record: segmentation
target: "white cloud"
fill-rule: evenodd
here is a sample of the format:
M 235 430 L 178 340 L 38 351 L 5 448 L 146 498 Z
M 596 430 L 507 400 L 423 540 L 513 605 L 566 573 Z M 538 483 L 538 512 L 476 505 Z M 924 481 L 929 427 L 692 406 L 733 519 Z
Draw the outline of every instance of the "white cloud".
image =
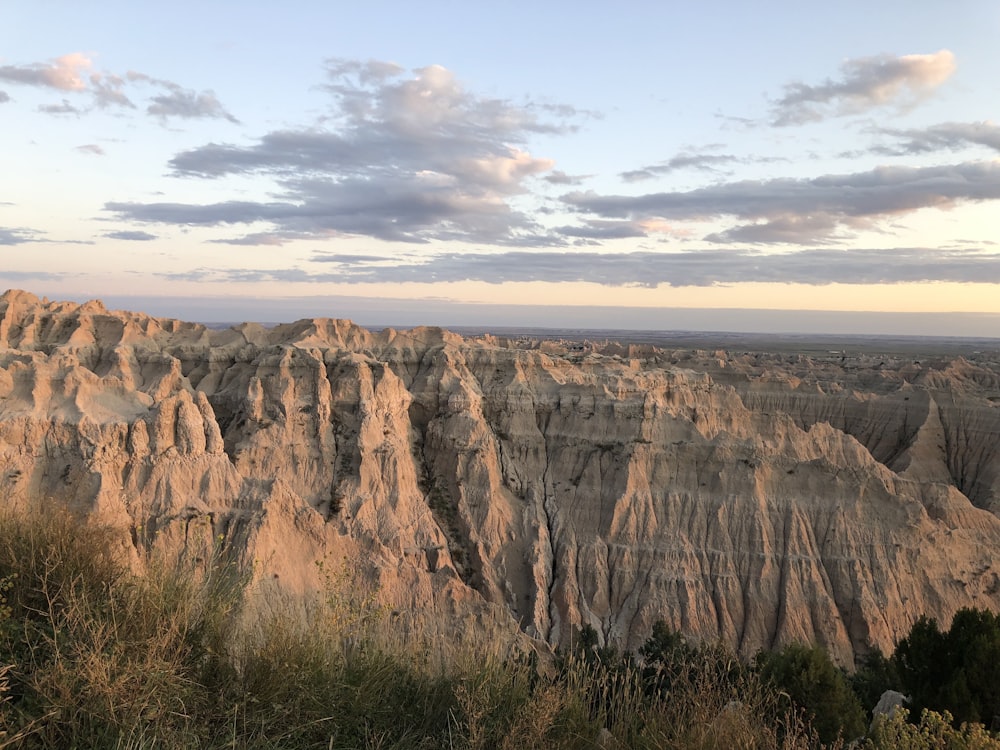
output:
M 111 107 L 136 108 L 126 89 L 146 84 L 164 92 L 152 96 L 146 109 L 147 113 L 161 119 L 174 117 L 187 118 L 221 118 L 234 123 L 238 122 L 211 91 L 198 92 L 186 89 L 176 83 L 133 71 L 123 76 L 112 73 L 93 70 L 93 61 L 87 56 L 80 53 L 72 53 L 44 63 L 0 66 L 0 81 L 24 85 L 55 89 L 75 95 L 90 95 L 91 107 L 80 107 L 64 98 L 61 103 L 40 105 L 39 111 L 51 114 L 83 114 L 90 108 L 105 109 Z M 6 93 L 0 92 L 0 102 L 10 100 Z
M 48 87 L 63 91 L 84 91 L 87 87 L 87 72 L 92 68 L 92 61 L 86 56 L 80 53 L 70 53 L 48 62 L 17 66 L 16 65 L 0 66 L 0 80 L 25 85 Z
M 856 114 L 875 108 L 892 104 L 906 108 L 913 105 L 937 88 L 953 75 L 957 67 L 953 53 L 947 49 L 935 53 L 898 56 L 882 55 L 847 60 L 841 67 L 841 78 L 813 85 L 798 82 L 785 85 L 785 95 L 773 102 L 772 123 L 777 126 L 798 125 L 831 117 Z
M 170 164 L 178 175 L 211 179 L 233 174 L 260 174 L 276 180 L 282 191 L 269 203 L 225 202 L 210 205 L 113 203 L 105 207 L 127 220 L 199 225 L 269 222 L 272 228 L 229 241 L 236 243 L 270 244 L 292 238 L 359 235 L 404 242 L 447 240 L 541 246 L 563 243 L 563 239 L 544 230 L 530 216 L 514 208 L 511 198 L 529 191 L 529 180 L 553 170 L 553 160 L 532 155 L 525 146 L 531 134 L 565 132 L 570 126 L 549 116 L 550 108 L 479 96 L 465 88 L 448 69 L 434 65 L 407 72 L 395 64 L 372 61 L 335 61 L 330 64 L 327 88 L 335 106 L 323 126 L 269 132 L 249 147 L 214 143 L 175 155 Z

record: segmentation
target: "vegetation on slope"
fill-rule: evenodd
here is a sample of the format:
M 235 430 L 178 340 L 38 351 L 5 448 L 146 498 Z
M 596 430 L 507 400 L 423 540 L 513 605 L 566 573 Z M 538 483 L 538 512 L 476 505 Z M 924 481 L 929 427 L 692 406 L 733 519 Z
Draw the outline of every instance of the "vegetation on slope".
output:
M 370 592 L 357 591 L 348 572 L 331 571 L 329 597 L 306 618 L 253 619 L 242 609 L 244 581 L 220 559 L 202 570 L 152 565 L 141 578 L 131 573 L 115 534 L 60 512 L 0 516 L 0 748 L 435 748 L 811 748 L 860 735 L 859 708 L 845 678 L 819 649 L 789 648 L 746 665 L 717 643 L 694 645 L 659 623 L 636 658 L 599 645 L 596 632 L 585 627 L 573 648 L 550 663 L 530 653 L 499 653 L 489 645 L 453 651 L 434 646 L 385 617 Z M 925 712 L 920 725 L 907 724 L 901 714 L 879 723 L 870 747 L 1000 747 L 980 726 L 952 729 L 949 716 Z
M 1000 725 L 1000 616 L 984 610 L 964 609 L 956 613 L 949 630 L 942 632 L 934 619 L 919 617 L 906 638 L 900 641 L 892 657 L 900 679 L 911 699 L 911 708 L 917 713 L 926 708 L 949 711 L 957 721 Z

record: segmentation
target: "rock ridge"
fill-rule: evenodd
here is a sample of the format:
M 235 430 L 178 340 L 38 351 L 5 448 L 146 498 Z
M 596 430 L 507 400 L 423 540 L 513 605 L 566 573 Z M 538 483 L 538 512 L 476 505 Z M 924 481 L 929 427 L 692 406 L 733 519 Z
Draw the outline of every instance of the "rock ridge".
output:
M 268 328 L 247 323 L 224 330 L 86 304 L 55 302 L 10 290 L 0 297 L 0 500 L 8 505 L 61 502 L 115 524 L 138 565 L 152 553 L 208 557 L 221 545 L 250 565 L 264 597 L 295 597 L 322 589 L 321 560 L 339 560 L 377 589 L 387 606 L 424 614 L 456 637 L 473 630 L 519 631 L 554 645 L 566 643 L 575 627 L 591 624 L 604 639 L 635 648 L 659 618 L 699 639 L 722 639 L 744 654 L 796 640 L 820 643 L 846 666 L 872 646 L 887 651 L 921 613 L 946 620 L 964 605 L 1000 609 L 1000 572 L 992 567 L 1000 548 L 1000 371 L 997 356 L 946 360 L 664 350 L 651 346 L 587 345 L 462 336 L 437 328 L 370 332 L 348 321 L 318 318 Z

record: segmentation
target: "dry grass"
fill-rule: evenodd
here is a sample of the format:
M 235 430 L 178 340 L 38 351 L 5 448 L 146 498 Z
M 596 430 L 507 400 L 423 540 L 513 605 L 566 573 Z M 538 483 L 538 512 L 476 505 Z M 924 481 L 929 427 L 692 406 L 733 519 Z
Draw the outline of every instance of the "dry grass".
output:
M 715 665 L 686 669 L 666 693 L 650 690 L 639 667 L 625 663 L 609 665 L 570 655 L 553 675 L 542 674 L 529 655 L 502 653 L 494 647 L 456 649 L 445 654 L 428 653 L 431 643 L 410 633 L 404 641 L 368 593 L 343 570 L 330 573 L 328 595 L 306 620 L 271 617 L 247 627 L 240 611 L 242 581 L 220 558 L 201 571 L 155 565 L 142 579 L 132 575 L 116 551 L 116 535 L 63 513 L 0 516 L 0 589 L 7 601 L 0 603 L 0 747 L 219 748 L 447 748 L 451 750 L 559 748 L 807 748 L 818 744 L 797 716 L 780 713 L 777 696 L 745 671 L 738 681 Z

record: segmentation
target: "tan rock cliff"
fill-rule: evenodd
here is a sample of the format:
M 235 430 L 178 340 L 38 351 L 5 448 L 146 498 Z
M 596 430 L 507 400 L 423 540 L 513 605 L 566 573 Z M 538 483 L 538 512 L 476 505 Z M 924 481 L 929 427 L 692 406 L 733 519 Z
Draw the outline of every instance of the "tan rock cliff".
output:
M 0 296 L 0 501 L 13 505 L 48 500 L 82 508 L 120 526 L 138 565 L 153 550 L 204 558 L 221 547 L 252 563 L 263 597 L 296 596 L 322 588 L 323 561 L 344 564 L 378 586 L 388 606 L 433 616 L 448 631 L 513 628 L 558 645 L 578 626 L 591 623 L 604 637 L 635 648 L 660 618 L 696 637 L 723 639 L 744 653 L 794 640 L 819 642 L 845 664 L 872 644 L 888 651 L 920 613 L 946 619 L 961 606 L 1000 608 L 1000 439 L 1000 364 L 962 360 L 931 362 L 669 351 L 649 347 L 533 345 L 488 337 L 467 340 L 438 328 L 371 333 L 345 321 L 317 319 L 267 329 L 252 323 L 217 332 L 200 325 L 107 310 L 99 303 L 51 303 L 20 291 Z

